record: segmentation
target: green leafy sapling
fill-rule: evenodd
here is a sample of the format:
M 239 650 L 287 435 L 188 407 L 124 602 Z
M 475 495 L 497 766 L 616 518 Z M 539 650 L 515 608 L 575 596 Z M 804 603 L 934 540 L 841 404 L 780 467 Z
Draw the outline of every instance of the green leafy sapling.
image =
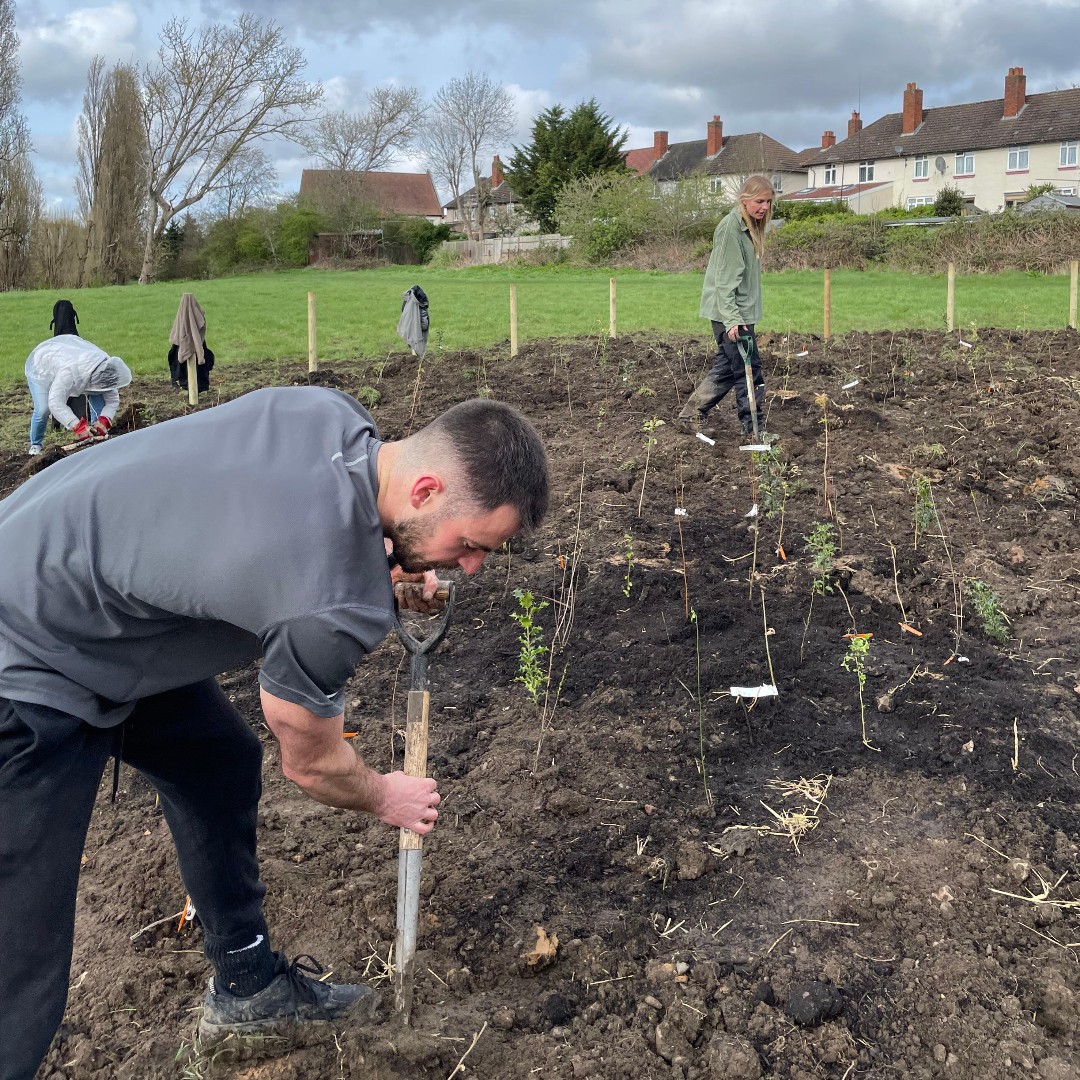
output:
M 840 665 L 846 670 L 855 674 L 857 679 L 862 737 L 863 744 L 870 749 L 878 750 L 869 742 L 866 729 L 865 690 L 867 677 L 866 665 L 869 654 L 872 634 L 847 634 L 848 644 L 847 651 Z
M 541 693 L 547 684 L 548 674 L 542 661 L 549 650 L 543 642 L 543 629 L 537 620 L 537 614 L 549 606 L 547 601 L 537 601 L 530 590 L 516 589 L 512 592 L 518 602 L 519 610 L 512 612 L 510 617 L 519 625 L 519 673 L 514 680 L 523 684 L 534 704 L 539 704 Z

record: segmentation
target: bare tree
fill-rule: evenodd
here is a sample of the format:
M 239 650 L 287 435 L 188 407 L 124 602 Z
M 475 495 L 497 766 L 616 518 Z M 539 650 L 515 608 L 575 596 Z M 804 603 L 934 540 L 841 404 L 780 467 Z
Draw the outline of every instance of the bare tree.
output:
M 145 68 L 143 82 L 146 128 L 149 147 L 149 208 L 140 282 L 151 280 L 156 246 L 174 217 L 222 186 L 224 172 L 238 153 L 266 135 L 295 138 L 311 110 L 321 102 L 322 90 L 300 78 L 306 62 L 301 50 L 289 47 L 280 27 L 246 11 L 231 26 L 214 25 L 192 32 L 184 20 L 172 19 L 163 28 L 157 62 Z
M 461 129 L 436 107 L 429 123 L 424 130 L 420 142 L 422 156 L 437 186 L 448 191 L 460 210 L 462 206 L 462 181 L 468 156 L 468 147 Z
M 32 228 L 40 212 L 41 190 L 30 161 L 31 145 L 27 123 L 19 108 L 21 92 L 21 77 L 18 59 L 19 40 L 15 28 L 13 0 L 0 0 L 0 288 L 11 288 L 26 284 L 29 271 L 29 243 Z
M 427 111 L 419 90 L 407 87 L 379 87 L 368 94 L 368 107 L 364 112 L 354 113 L 339 111 L 327 113 L 298 141 L 314 156 L 322 167 L 334 170 L 367 172 L 387 169 L 402 153 L 414 146 Z
M 463 213 L 469 235 L 479 237 L 482 232 L 485 212 L 490 199 L 490 188 L 481 182 L 479 161 L 481 153 L 501 147 L 513 132 L 515 120 L 515 109 L 513 99 L 508 90 L 485 75 L 470 71 L 465 76 L 451 80 L 436 93 L 434 102 L 443 122 L 456 131 L 465 148 L 466 161 L 471 167 L 475 196 L 468 206 L 463 206 L 459 197 L 457 202 Z
M 264 206 L 272 202 L 276 193 L 277 179 L 276 170 L 266 153 L 257 146 L 249 145 L 238 151 L 222 171 L 220 182 L 210 197 L 209 206 L 215 216 L 229 219 L 238 216 L 251 207 Z

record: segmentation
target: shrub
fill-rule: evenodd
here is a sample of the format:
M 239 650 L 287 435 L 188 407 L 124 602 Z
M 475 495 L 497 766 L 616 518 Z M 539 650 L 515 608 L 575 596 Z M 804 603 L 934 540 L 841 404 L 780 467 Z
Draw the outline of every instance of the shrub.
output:
M 933 206 L 933 215 L 941 217 L 958 217 L 962 214 L 965 204 L 964 197 L 958 188 L 947 186 L 940 190 Z

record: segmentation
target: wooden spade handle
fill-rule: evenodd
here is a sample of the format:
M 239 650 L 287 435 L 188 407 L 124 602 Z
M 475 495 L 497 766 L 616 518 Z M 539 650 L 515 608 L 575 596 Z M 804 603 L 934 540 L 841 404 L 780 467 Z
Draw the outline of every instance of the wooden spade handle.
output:
M 427 773 L 428 739 L 428 723 L 430 695 L 427 691 L 411 691 L 408 695 L 404 763 L 403 769 L 407 775 L 415 777 L 425 777 Z M 399 850 L 421 850 L 423 846 L 423 837 L 409 829 L 401 828 L 399 834 Z

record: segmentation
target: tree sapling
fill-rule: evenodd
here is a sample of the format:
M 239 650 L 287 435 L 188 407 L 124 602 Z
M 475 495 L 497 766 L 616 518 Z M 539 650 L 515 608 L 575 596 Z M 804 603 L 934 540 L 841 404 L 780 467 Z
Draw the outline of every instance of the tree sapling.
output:
M 542 662 L 549 649 L 543 643 L 543 630 L 536 618 L 538 613 L 549 606 L 547 601 L 537 601 L 530 590 L 516 589 L 512 593 L 518 601 L 519 610 L 512 612 L 510 617 L 519 625 L 519 673 L 515 680 L 523 684 L 534 704 L 539 704 L 541 692 L 547 683 L 548 675 Z

